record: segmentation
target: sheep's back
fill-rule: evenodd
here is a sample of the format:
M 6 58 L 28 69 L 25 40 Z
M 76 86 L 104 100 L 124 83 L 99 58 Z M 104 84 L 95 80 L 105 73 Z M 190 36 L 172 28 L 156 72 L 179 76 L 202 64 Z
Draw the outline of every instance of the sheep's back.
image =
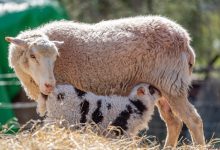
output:
M 135 18 L 131 18 L 101 22 L 93 25 L 67 22 L 54 23 L 44 27 L 45 32 L 49 36 L 51 40 L 59 40 L 64 41 L 64 45 L 60 47 L 60 57 L 57 61 L 55 67 L 55 75 L 58 82 L 72 83 L 73 85 L 82 90 L 89 91 L 100 94 L 117 94 L 124 95 L 128 94 L 133 86 L 138 83 L 143 82 L 151 83 L 161 89 L 165 89 L 166 90 L 166 86 L 170 86 L 167 89 L 171 89 L 171 87 L 178 73 L 179 78 L 184 78 L 186 80 L 186 85 L 188 85 L 189 80 L 186 75 L 188 62 L 183 57 L 189 57 L 189 37 L 187 33 L 182 27 L 167 19 L 160 17 L 137 17 Z M 161 80 L 166 80 L 165 78 L 169 78 L 163 84 Z M 181 85 L 175 89 L 181 88 Z

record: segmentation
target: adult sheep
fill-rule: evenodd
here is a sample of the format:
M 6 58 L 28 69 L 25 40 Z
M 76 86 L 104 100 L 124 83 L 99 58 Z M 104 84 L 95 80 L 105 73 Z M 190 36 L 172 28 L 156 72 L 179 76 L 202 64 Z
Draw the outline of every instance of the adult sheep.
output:
M 97 94 L 112 94 L 127 95 L 130 91 L 133 85 L 143 82 L 151 84 L 158 88 L 161 92 L 163 97 L 157 104 L 161 115 L 167 126 L 167 136 L 165 146 L 176 146 L 177 142 L 182 126 L 182 121 L 186 124 L 190 131 L 194 144 L 205 145 L 202 121 L 196 110 L 188 101 L 187 97 L 191 74 L 195 59 L 195 55 L 193 50 L 190 46 L 190 38 L 186 30 L 179 25 L 172 21 L 163 17 L 154 16 L 126 18 L 122 19 L 105 21 L 95 24 L 90 24 L 78 23 L 70 21 L 58 21 L 49 23 L 36 29 L 26 31 L 21 33 L 15 38 L 6 38 L 6 40 L 12 43 L 9 48 L 9 59 L 10 65 L 15 71 L 26 91 L 32 99 L 37 99 L 40 92 L 48 94 L 55 85 L 37 81 L 48 81 L 50 83 L 55 83 L 50 79 L 54 79 L 51 67 L 53 66 L 49 62 L 43 65 L 49 67 L 49 70 L 35 69 L 42 74 L 38 79 L 34 79 L 35 75 L 29 71 L 31 59 L 29 56 L 23 56 L 29 51 L 33 51 L 32 44 L 36 39 L 43 38 L 53 42 L 55 40 L 64 41 L 63 45 L 58 46 L 60 55 L 55 64 L 54 72 L 57 83 L 70 83 L 80 90 L 93 92 Z M 38 61 L 38 57 L 49 57 L 41 55 L 36 57 L 36 64 Z

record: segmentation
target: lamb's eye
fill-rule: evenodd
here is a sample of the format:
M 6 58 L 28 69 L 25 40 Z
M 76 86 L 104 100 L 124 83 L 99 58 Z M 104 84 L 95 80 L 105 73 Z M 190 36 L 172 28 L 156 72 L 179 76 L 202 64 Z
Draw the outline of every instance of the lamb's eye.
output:
M 155 92 L 155 88 L 153 86 L 149 86 L 149 91 L 152 96 Z
M 59 93 L 57 96 L 57 100 L 59 100 L 59 101 L 64 99 L 65 97 L 65 93 Z
M 32 54 L 29 56 L 33 59 L 36 59 L 36 56 L 33 54 Z

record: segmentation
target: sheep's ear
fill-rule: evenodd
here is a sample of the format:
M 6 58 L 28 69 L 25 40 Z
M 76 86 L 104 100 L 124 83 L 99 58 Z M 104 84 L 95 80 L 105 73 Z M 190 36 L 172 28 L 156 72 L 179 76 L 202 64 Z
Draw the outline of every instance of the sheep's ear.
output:
M 11 37 L 5 37 L 5 40 L 16 45 L 24 48 L 28 47 L 28 45 L 26 41 L 22 39 L 15 38 Z
M 143 87 L 139 87 L 137 90 L 137 96 L 141 96 L 145 95 L 145 89 Z
M 57 46 L 62 46 L 60 45 L 64 44 L 64 41 L 51 41 Z

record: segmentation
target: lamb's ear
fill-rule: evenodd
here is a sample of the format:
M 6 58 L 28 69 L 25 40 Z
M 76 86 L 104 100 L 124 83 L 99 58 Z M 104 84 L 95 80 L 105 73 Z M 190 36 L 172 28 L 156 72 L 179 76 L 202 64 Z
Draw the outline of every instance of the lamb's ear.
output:
M 17 38 L 9 37 L 5 37 L 5 40 L 18 46 L 23 48 L 27 48 L 28 46 L 27 42 L 25 40 Z
M 52 41 L 55 45 L 59 47 L 60 46 L 65 43 L 63 42 L 65 41 Z
M 139 87 L 137 90 L 137 96 L 141 96 L 145 95 L 145 89 L 143 87 Z

